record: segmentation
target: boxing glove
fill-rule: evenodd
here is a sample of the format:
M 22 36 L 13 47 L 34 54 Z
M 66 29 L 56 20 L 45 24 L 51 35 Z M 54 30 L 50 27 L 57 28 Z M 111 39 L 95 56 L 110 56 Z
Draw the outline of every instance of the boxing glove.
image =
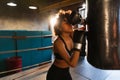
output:
M 74 25 L 79 24 L 81 24 L 82 20 L 82 16 L 77 12 L 76 11 L 72 11 L 72 13 L 70 14 L 66 13 L 65 16 L 67 19 L 69 23 L 70 24 Z
M 81 49 L 83 40 L 85 35 L 84 36 L 85 32 L 84 30 L 75 30 L 73 35 L 73 39 L 74 45 L 73 49 L 76 50 L 80 51 Z

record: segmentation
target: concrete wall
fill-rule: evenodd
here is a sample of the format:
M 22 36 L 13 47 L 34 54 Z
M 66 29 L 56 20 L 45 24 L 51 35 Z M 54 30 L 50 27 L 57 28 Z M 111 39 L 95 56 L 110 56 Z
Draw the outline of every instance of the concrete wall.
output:
M 0 8 L 0 30 L 37 30 L 42 31 L 46 30 L 44 31 L 48 30 L 48 16 L 46 15 L 41 14 L 43 15 L 41 15 L 38 10 L 32 10 L 23 8 L 13 7 L 4 6 Z

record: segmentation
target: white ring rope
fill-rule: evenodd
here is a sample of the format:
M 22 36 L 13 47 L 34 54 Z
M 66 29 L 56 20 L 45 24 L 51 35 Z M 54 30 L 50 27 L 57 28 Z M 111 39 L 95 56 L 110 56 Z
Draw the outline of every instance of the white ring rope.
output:
M 41 36 L 37 35 L 39 36 L 0 36 L 0 38 L 16 38 L 14 37 L 21 38 L 43 38 L 48 37 L 52 37 L 52 35 L 47 35 Z
M 0 51 L 0 54 L 12 53 L 17 52 L 22 52 L 34 50 L 41 50 L 50 49 L 54 46 L 48 46 L 46 47 L 34 48 L 27 49 L 15 50 L 4 51 Z

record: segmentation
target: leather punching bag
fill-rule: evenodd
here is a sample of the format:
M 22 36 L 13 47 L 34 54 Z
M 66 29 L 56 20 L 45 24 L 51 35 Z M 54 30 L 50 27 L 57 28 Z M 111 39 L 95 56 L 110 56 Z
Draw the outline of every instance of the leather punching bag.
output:
M 120 69 L 120 0 L 88 0 L 88 15 L 87 19 L 88 31 L 88 54 L 87 59 L 89 63 L 98 68 L 105 69 Z

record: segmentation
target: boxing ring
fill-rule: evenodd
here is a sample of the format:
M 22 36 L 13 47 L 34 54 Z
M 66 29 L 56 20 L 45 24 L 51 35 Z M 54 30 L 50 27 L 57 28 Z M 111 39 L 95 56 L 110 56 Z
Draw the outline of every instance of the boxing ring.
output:
M 51 61 L 52 48 L 51 37 L 51 32 L 49 31 L 0 31 L 0 42 L 1 46 L 0 53 L 0 75 L 1 75 L 0 77 L 2 77 L 12 73 L 12 74 L 18 72 L 19 72 L 35 67 L 45 64 L 50 63 Z M 16 66 L 12 66 L 12 63 L 9 62 L 13 59 L 11 58 L 18 58 L 16 59 L 15 59 L 13 63 L 17 65 Z M 10 64 L 6 64 L 6 61 L 7 59 Z M 6 67 L 11 67 L 11 66 L 13 67 L 9 69 Z M 19 56 L 19 61 L 18 59 Z

